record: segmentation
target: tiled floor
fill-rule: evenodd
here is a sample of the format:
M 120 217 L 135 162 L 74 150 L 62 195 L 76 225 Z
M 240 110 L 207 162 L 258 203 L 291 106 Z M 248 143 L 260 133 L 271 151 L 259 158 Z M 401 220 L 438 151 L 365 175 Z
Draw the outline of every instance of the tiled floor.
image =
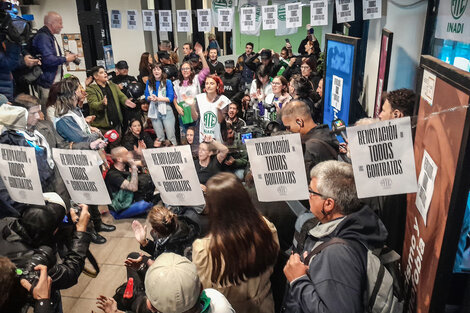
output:
M 130 252 L 139 251 L 139 245 L 135 239 L 131 224 L 134 219 L 114 220 L 112 216 L 108 213 L 103 213 L 103 221 L 116 226 L 117 230 L 107 233 L 105 232 L 99 233 L 107 239 L 106 243 L 102 245 L 90 244 L 90 250 L 98 262 L 100 267 L 100 272 L 96 278 L 92 278 L 82 273 L 77 284 L 74 287 L 61 291 L 63 304 L 63 309 L 64 313 L 80 313 L 103 312 L 96 306 L 96 298 L 100 295 L 113 296 L 117 287 L 126 282 L 126 270 L 124 264 L 124 260 Z M 91 265 L 87 261 L 85 267 L 92 269 Z M 145 221 L 144 217 L 138 219 L 143 224 Z

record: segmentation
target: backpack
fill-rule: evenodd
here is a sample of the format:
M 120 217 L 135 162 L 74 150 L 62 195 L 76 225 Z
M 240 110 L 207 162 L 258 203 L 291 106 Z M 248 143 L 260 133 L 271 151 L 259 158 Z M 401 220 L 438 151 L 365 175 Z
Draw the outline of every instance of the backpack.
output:
M 365 312 L 370 313 L 402 313 L 404 304 L 403 287 L 403 280 L 399 268 L 399 264 L 400 256 L 394 251 L 385 246 L 381 249 L 371 250 L 367 249 L 367 292 L 364 297 Z M 342 244 L 353 247 L 352 243 L 346 240 L 335 237 L 319 245 L 310 252 L 304 260 L 304 264 L 308 265 L 313 256 L 319 253 L 328 246 L 335 244 Z

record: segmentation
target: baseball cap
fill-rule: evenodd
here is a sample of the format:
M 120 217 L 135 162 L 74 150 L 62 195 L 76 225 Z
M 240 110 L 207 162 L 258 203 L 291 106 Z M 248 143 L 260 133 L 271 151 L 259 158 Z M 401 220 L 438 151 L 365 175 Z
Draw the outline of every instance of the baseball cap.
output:
M 145 277 L 145 286 L 146 296 L 154 308 L 161 312 L 168 313 L 181 313 L 193 308 L 198 301 L 201 289 L 201 284 L 197 272 L 196 266 L 186 258 L 174 253 L 164 253 L 159 256 L 148 270 Z
M 225 63 L 225 67 L 234 67 L 235 65 L 234 61 L 232 60 L 227 60 L 223 63 Z
M 260 54 L 261 59 L 267 59 L 271 58 L 272 55 L 270 50 L 263 50 Z
M 123 60 L 122 60 L 118 62 L 117 62 L 115 66 L 118 69 L 128 69 L 129 67 L 127 62 Z

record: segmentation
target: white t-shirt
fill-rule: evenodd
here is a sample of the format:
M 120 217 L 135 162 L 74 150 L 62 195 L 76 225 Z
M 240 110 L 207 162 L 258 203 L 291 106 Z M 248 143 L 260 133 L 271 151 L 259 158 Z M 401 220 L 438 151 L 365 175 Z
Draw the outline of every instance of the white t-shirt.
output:
M 221 130 L 220 129 L 220 124 L 218 121 L 218 113 L 217 106 L 220 101 L 222 101 L 221 109 L 225 108 L 231 102 L 226 96 L 222 95 L 214 102 L 208 102 L 206 93 L 202 93 L 196 96 L 197 104 L 199 111 L 199 141 L 202 142 L 205 135 L 209 135 L 216 140 L 222 142 Z
M 230 304 L 223 294 L 216 290 L 211 288 L 207 288 L 209 289 L 204 289 L 205 294 L 210 298 L 210 309 L 207 313 L 235 313 L 235 311 Z

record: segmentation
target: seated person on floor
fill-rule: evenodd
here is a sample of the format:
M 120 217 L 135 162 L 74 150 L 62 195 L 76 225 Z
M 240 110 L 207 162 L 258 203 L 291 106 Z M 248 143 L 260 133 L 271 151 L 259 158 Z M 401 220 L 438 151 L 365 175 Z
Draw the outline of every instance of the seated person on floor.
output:
M 136 163 L 132 157 L 132 153 L 123 147 L 117 147 L 111 150 L 111 156 L 114 162 L 113 166 L 108 171 L 105 178 L 105 182 L 112 201 L 111 207 L 117 212 L 123 211 L 131 207 L 137 210 L 139 214 L 151 208 L 153 197 L 153 193 L 155 188 L 151 180 L 150 175 L 141 173 L 140 175 Z
M 121 145 L 129 151 L 134 151 L 137 155 L 142 156 L 142 150 L 148 148 L 153 148 L 158 147 L 162 144 L 157 140 L 153 141 L 149 134 L 143 130 L 142 120 L 137 119 L 133 119 L 130 121 L 130 125 L 127 131 L 121 140 Z
M 229 151 L 227 147 L 221 143 L 207 136 L 203 139 L 205 140 L 199 144 L 198 159 L 194 161 L 197 174 L 202 188 L 205 193 L 206 190 L 206 182 L 213 176 L 218 173 L 222 170 L 222 165 Z

